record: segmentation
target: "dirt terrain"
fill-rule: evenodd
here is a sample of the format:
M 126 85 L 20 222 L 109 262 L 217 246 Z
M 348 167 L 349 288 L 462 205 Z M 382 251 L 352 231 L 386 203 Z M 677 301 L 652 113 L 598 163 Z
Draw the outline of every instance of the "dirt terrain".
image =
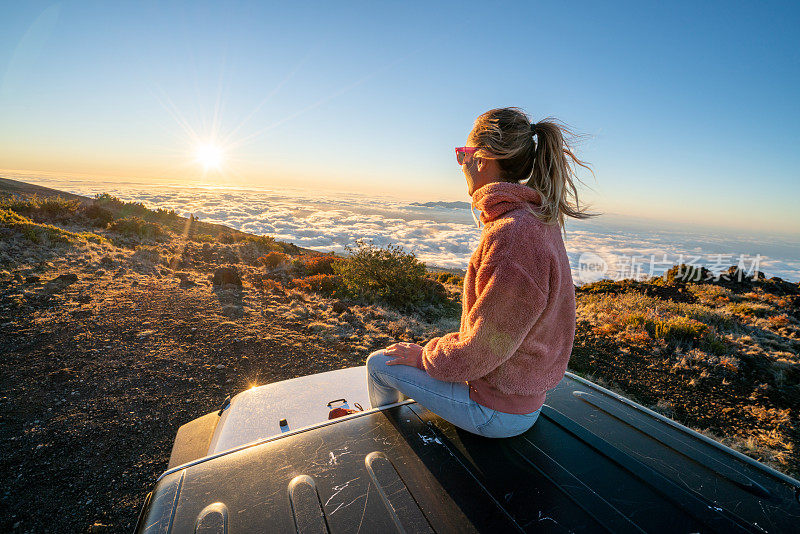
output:
M 322 371 L 362 364 L 369 352 L 395 340 L 391 335 L 357 336 L 355 341 L 333 339 L 309 330 L 301 318 L 319 305 L 280 295 L 268 300 L 250 290 L 223 289 L 216 291 L 204 283 L 194 287 L 181 287 L 178 278 L 163 276 L 85 274 L 86 269 L 78 271 L 79 280 L 52 294 L 44 287 L 5 292 L 0 303 L 4 312 L 0 333 L 2 340 L 2 469 L 11 483 L 4 485 L 2 531 L 17 525 L 32 530 L 78 531 L 98 522 L 130 532 L 144 495 L 166 465 L 177 426 L 217 408 L 226 397 L 248 387 Z M 294 301 L 297 321 L 288 321 L 275 310 Z M 353 322 L 373 310 L 354 309 Z
M 109 242 L 58 245 L 37 243 L 6 233 L 0 242 L 0 466 L 4 480 L 0 511 L 0 531 L 57 532 L 110 531 L 131 532 L 146 493 L 166 466 L 177 427 L 220 406 L 225 398 L 249 387 L 314 373 L 363 364 L 369 353 L 396 341 L 420 341 L 457 327 L 457 318 L 442 319 L 435 324 L 378 305 L 365 306 L 282 286 L 288 275 L 286 266 L 276 266 L 264 287 L 265 267 L 237 261 L 247 246 L 199 243 L 176 234 L 123 247 Z M 242 285 L 211 283 L 220 263 L 236 270 Z
M 330 296 L 325 276 L 294 279 L 316 253 L 213 225 L 106 200 L 110 215 L 91 207 L 94 201 L 79 197 L 81 205 L 7 202 L 0 230 L 0 467 L 4 480 L 0 509 L 0 532 L 131 532 L 146 494 L 166 465 L 177 427 L 218 407 L 226 397 L 252 386 L 363 363 L 370 352 L 396 341 L 423 341 L 458 328 L 459 316 L 453 309 L 426 304 L 413 311 Z M 695 283 L 673 278 L 668 282 L 603 282 L 578 288 L 578 329 L 571 364 L 572 369 L 790 474 L 800 473 L 798 419 L 800 368 L 800 292 L 797 285 L 771 278 L 747 283 Z M 8 199 L 57 193 L 3 179 L 0 185 Z M 459 301 L 459 278 L 443 277 L 448 300 Z M 122 216 L 132 210 L 141 218 Z

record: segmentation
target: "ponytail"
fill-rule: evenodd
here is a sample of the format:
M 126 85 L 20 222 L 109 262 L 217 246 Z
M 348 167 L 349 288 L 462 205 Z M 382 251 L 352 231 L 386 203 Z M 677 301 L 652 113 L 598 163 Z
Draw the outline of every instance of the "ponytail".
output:
M 549 224 L 558 223 L 563 229 L 566 216 L 578 219 L 584 219 L 599 215 L 595 213 L 588 213 L 580 205 L 575 180 L 580 181 L 573 165 L 581 166 L 594 174 L 588 164 L 576 157 L 564 135 L 575 136 L 568 128 L 558 123 L 556 119 L 549 117 L 530 126 L 538 142 L 534 143 L 535 151 L 530 176 L 526 184 L 540 193 L 542 197 L 541 220 Z
M 497 159 L 501 172 L 501 181 L 524 183 L 541 194 L 542 200 L 540 209 L 533 212 L 545 224 L 557 224 L 564 230 L 565 216 L 577 219 L 586 219 L 600 214 L 587 212 L 580 206 L 575 180 L 579 181 L 573 165 L 581 166 L 594 174 L 588 164 L 577 158 L 565 137 L 576 137 L 569 129 L 551 117 L 532 124 L 522 109 L 513 107 L 490 110 L 477 118 L 470 137 L 479 149 L 478 154 Z

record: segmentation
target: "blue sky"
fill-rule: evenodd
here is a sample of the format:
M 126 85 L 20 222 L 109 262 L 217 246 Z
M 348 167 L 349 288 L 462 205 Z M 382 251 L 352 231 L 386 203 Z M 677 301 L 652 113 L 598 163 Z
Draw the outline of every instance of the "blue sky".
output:
M 452 149 L 463 143 L 475 117 L 489 108 L 513 105 L 526 109 L 534 119 L 554 115 L 584 134 L 578 154 L 593 165 L 597 178 L 584 174 L 586 200 L 603 213 L 725 228 L 800 234 L 796 200 L 800 195 L 800 110 L 798 106 L 800 8 L 794 3 L 566 3 L 562 2 L 476 3 L 304 3 L 104 2 L 8 2 L 0 19 L 0 168 L 155 180 L 350 190 L 420 200 L 466 200 L 466 189 Z M 195 145 L 213 140 L 225 151 L 221 169 L 207 172 L 194 160 Z

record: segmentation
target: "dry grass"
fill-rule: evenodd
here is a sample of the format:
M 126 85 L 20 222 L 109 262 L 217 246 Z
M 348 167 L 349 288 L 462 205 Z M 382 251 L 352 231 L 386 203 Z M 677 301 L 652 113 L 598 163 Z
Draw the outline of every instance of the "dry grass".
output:
M 103 243 L 108 241 L 105 237 L 89 231 L 73 232 L 51 224 L 38 223 L 14 211 L 6 209 L 0 209 L 0 228 L 4 228 L 35 244 L 46 246 L 64 244 Z
M 800 291 L 796 285 L 766 280 L 747 284 L 723 284 L 674 282 L 674 290 L 663 294 L 676 296 L 676 301 L 646 293 L 652 288 L 628 281 L 616 282 L 607 281 L 582 287 L 577 292 L 578 330 L 571 368 L 600 379 L 605 383 L 619 384 L 618 391 L 695 429 L 718 436 L 725 435 L 723 442 L 780 470 L 796 475 L 800 470 L 797 446 L 800 436 L 797 421 L 800 410 L 800 332 L 796 304 Z M 652 282 L 662 291 L 671 284 L 661 280 Z

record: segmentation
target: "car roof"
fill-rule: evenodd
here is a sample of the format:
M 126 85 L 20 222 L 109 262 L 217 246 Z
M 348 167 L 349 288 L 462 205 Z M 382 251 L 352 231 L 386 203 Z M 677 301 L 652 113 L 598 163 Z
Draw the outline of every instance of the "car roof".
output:
M 211 532 L 245 532 L 263 530 L 274 532 L 509 532 L 517 531 L 611 532 L 784 532 L 794 530 L 800 517 L 800 483 L 572 374 L 567 376 L 549 395 L 538 421 L 528 432 L 514 438 L 488 439 L 460 430 L 419 405 L 411 402 L 291 433 L 170 470 L 157 483 L 139 525 L 140 532 L 183 532 L 202 527 Z

